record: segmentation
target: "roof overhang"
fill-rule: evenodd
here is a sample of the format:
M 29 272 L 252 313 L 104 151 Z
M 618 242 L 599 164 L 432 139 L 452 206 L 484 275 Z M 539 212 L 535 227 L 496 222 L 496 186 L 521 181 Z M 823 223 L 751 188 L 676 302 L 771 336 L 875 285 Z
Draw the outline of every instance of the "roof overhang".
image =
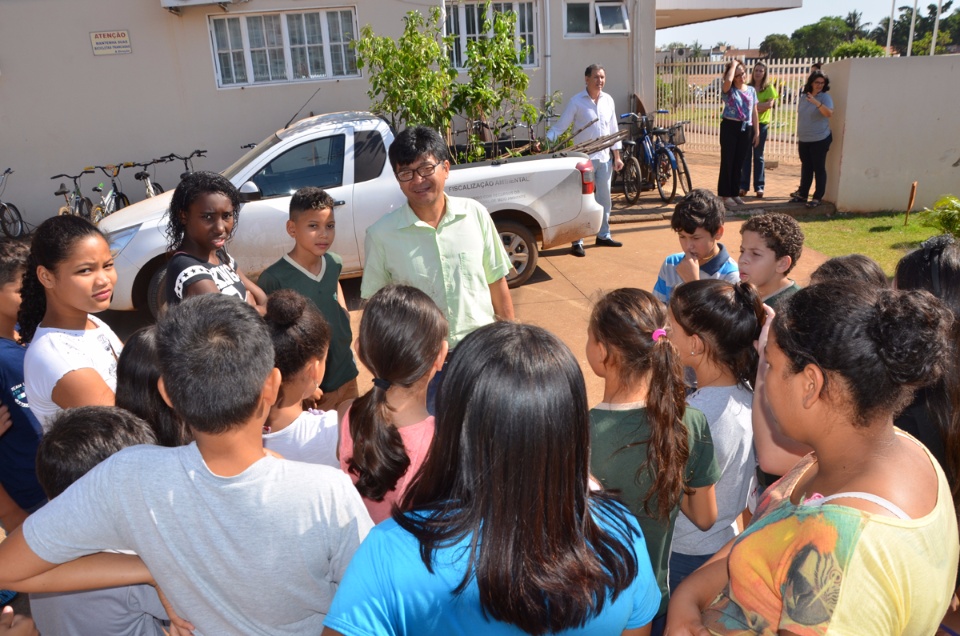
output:
M 801 0 L 656 0 L 656 29 L 662 29 L 728 18 L 803 7 Z

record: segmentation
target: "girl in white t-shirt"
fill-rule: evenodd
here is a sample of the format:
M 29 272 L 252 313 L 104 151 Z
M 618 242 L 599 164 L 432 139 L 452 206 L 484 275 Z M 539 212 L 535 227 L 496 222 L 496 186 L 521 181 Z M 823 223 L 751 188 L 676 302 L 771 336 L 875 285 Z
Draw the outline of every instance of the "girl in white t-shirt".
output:
M 330 328 L 318 309 L 302 295 L 291 289 L 281 289 L 268 296 L 264 319 L 268 326 L 274 347 L 275 365 L 282 377 L 280 393 L 266 420 L 263 438 L 264 447 L 292 460 L 341 467 L 336 455 L 338 440 L 338 418 L 336 410 L 322 411 L 302 408 L 303 401 L 313 396 L 322 380 L 330 337 Z
M 117 360 L 122 348 L 121 342 L 109 327 L 92 314 L 108 309 L 117 277 L 113 257 L 105 237 L 93 224 L 80 217 L 65 215 L 48 219 L 39 226 L 33 238 L 22 286 L 22 302 L 18 316 L 21 342 L 29 345 L 24 361 L 25 387 L 32 410 L 45 430 L 58 410 L 79 406 L 114 404 Z

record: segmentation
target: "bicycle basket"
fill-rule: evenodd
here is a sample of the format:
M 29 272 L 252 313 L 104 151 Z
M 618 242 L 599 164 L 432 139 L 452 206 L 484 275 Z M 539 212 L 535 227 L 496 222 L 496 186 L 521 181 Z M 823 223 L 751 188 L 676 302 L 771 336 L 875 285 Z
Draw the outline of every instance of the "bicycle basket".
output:
M 684 129 L 682 125 L 671 127 L 669 136 L 670 138 L 670 143 L 678 146 L 686 143 Z

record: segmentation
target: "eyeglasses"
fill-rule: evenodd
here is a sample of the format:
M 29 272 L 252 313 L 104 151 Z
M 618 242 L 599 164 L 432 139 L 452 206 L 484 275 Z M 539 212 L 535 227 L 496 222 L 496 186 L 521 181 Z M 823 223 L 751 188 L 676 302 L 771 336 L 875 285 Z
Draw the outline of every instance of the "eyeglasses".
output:
M 813 82 L 813 85 L 824 85 L 825 83 L 825 81 L 821 80 L 817 80 Z
M 436 172 L 437 167 L 443 163 L 443 161 L 439 161 L 435 164 L 430 164 L 424 165 L 412 170 L 402 170 L 394 173 L 396 178 L 399 182 L 405 182 L 413 180 L 414 172 L 422 178 L 428 177 L 432 175 Z

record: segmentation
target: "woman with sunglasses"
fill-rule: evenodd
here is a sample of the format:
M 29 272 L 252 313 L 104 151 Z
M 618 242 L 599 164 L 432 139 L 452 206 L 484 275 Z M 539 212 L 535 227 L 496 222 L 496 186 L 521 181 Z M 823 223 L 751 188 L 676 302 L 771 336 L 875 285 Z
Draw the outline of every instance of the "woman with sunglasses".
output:
M 759 141 L 759 117 L 757 107 L 757 93 L 754 87 L 746 84 L 746 69 L 740 60 L 732 60 L 725 66 L 722 87 L 723 111 L 720 132 L 721 157 L 717 193 L 727 207 L 745 204 L 739 195 L 742 167 L 745 159 L 752 149 Z

